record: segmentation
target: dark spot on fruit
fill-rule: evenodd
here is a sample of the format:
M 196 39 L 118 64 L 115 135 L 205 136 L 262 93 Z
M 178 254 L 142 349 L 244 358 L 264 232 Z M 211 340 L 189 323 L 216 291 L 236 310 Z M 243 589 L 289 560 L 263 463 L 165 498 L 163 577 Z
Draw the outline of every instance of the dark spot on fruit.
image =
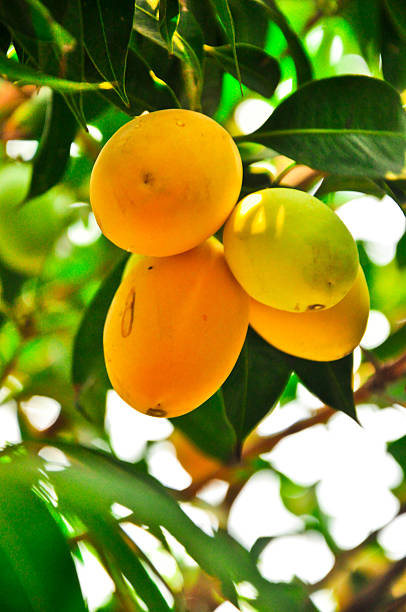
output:
M 121 333 L 124 338 L 129 336 L 131 332 L 133 324 L 134 314 L 135 296 L 135 292 L 132 288 L 127 297 L 124 310 L 121 321 Z
M 325 308 L 325 306 L 321 304 L 312 304 L 307 307 L 307 310 L 313 311 L 314 310 L 320 310 Z
M 152 270 L 153 268 L 152 264 L 150 267 L 149 265 L 147 269 L 149 270 Z
M 166 411 L 160 408 L 151 408 L 147 410 L 146 414 L 151 416 L 158 417 L 163 417 L 166 415 Z
M 154 181 L 153 175 L 150 173 L 144 173 L 143 176 L 143 180 L 144 184 L 152 184 Z

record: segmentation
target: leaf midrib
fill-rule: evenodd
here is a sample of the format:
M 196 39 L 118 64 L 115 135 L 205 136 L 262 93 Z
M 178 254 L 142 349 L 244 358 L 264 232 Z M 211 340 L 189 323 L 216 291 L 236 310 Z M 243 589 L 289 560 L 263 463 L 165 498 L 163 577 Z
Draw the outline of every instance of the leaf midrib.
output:
M 402 132 L 383 130 L 350 129 L 346 128 L 298 128 L 296 129 L 275 130 L 269 131 L 259 131 L 245 135 L 234 137 L 237 142 L 246 140 L 257 137 L 268 138 L 279 136 L 302 134 L 312 134 L 331 135 L 329 134 L 350 135 L 375 136 L 397 138 L 402 138 L 406 140 L 406 133 Z

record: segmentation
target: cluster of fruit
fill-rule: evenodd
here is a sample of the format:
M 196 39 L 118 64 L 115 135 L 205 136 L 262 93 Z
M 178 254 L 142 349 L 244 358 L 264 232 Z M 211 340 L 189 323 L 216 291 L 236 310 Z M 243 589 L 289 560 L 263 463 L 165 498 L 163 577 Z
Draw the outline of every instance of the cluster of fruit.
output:
M 92 208 L 102 231 L 114 243 L 132 253 L 107 315 L 104 331 L 104 349 L 107 370 L 113 387 L 124 400 L 138 410 L 150 415 L 172 417 L 187 413 L 202 404 L 222 385 L 234 366 L 243 345 L 249 323 L 268 341 L 282 350 L 303 357 L 321 360 L 336 359 L 352 351 L 359 342 L 365 327 L 369 306 L 368 293 L 353 239 L 338 217 L 327 206 L 305 193 L 289 189 L 269 189 L 247 196 L 235 207 L 242 185 L 242 163 L 237 147 L 228 133 L 213 120 L 202 114 L 187 110 L 173 109 L 141 115 L 119 129 L 102 150 L 92 172 L 90 190 Z M 225 222 L 224 247 L 213 235 Z

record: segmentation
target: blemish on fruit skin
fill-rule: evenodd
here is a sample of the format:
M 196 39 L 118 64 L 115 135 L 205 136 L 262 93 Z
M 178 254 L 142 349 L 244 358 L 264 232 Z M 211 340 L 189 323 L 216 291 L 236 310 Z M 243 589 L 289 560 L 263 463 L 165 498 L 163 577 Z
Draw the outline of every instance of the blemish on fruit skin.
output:
M 167 414 L 166 411 L 160 408 L 149 408 L 146 412 L 146 414 L 151 416 L 158 417 L 163 417 Z
M 184 127 L 185 125 L 186 124 L 182 121 L 178 120 L 176 121 L 176 125 L 180 127 Z
M 124 310 L 121 321 L 121 334 L 124 339 L 129 336 L 131 332 L 133 324 L 134 314 L 135 296 L 135 292 L 132 288 L 127 297 Z
M 207 315 L 205 314 L 203 314 L 202 317 L 204 321 L 207 321 Z
M 147 270 L 152 270 L 153 268 L 152 264 L 151 266 L 148 266 Z
M 153 184 L 154 180 L 152 173 L 147 172 L 143 174 L 143 183 L 147 185 L 148 184 Z
M 307 307 L 307 310 L 312 311 L 324 309 L 326 307 L 322 304 L 312 304 Z

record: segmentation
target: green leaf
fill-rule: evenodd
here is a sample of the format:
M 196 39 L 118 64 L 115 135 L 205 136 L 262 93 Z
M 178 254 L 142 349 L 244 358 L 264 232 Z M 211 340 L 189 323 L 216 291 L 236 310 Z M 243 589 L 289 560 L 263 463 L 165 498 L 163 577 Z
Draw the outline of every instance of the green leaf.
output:
M 327 362 L 319 362 L 307 360 L 289 356 L 289 360 L 294 370 L 308 390 L 318 397 L 320 400 L 335 410 L 343 412 L 352 418 L 357 421 L 352 388 L 352 378 L 353 358 L 352 354 L 338 360 Z
M 388 443 L 387 446 L 388 451 L 394 458 L 400 466 L 406 478 L 406 435 L 394 441 Z
M 199 26 L 190 11 L 181 11 L 178 26 L 173 36 L 172 43 L 173 47 L 172 52 L 191 70 L 192 86 L 196 91 L 194 95 L 199 100 L 203 74 L 202 70 L 203 50 L 203 36 Z M 134 27 L 136 31 L 166 49 L 166 45 L 161 36 L 159 28 L 159 21 L 156 16 L 152 13 L 148 4 L 143 0 L 139 0 L 136 5 L 135 20 Z M 137 50 L 131 42 L 131 47 Z
M 125 104 L 129 103 L 126 93 L 126 83 L 125 79 L 127 56 L 133 21 L 134 11 L 134 0 L 82 0 L 84 43 L 87 51 L 96 68 L 106 81 L 110 81 L 114 86 Z
M 291 612 L 304 612 L 309 604 L 306 591 L 301 585 L 270 583 L 261 576 L 248 551 L 226 533 L 219 531 L 213 536 L 209 536 L 197 527 L 159 483 L 132 465 L 116 460 L 101 452 L 59 442 L 52 445 L 63 451 L 70 465 L 59 471 L 53 471 L 53 465 L 42 462 L 37 455 L 38 445 L 26 445 L 35 451 L 26 458 L 20 449 L 9 450 L 7 456 L 11 460 L 10 467 L 24 473 L 26 477 L 43 479 L 46 474 L 57 495 L 59 511 L 70 516 L 78 516 L 85 526 L 89 516 L 93 526 L 94 517 L 111 518 L 111 505 L 116 502 L 132 510 L 137 524 L 164 528 L 181 543 L 204 571 L 219 578 L 229 591 L 233 590 L 233 583 L 249 582 L 258 594 L 254 602 L 255 607 L 262 612 L 274 612 L 279 609 Z
M 389 172 L 398 173 L 403 169 L 406 146 L 406 125 L 400 97 L 394 89 L 383 81 L 369 77 L 352 75 L 335 77 L 312 82 L 304 86 L 283 101 L 261 128 L 252 134 L 237 139 L 260 143 L 311 167 L 336 174 L 380 177 Z
M 405 268 L 406 266 L 406 232 L 401 238 L 398 243 L 396 249 L 396 259 L 397 263 L 400 268 Z
M 250 550 L 250 554 L 254 561 L 258 562 L 259 557 L 268 545 L 276 536 L 264 536 L 257 539 L 252 546 Z
M 375 356 L 382 361 L 386 361 L 398 357 L 405 351 L 406 347 L 406 324 L 403 324 L 393 333 L 380 345 L 372 351 Z
M 140 114 L 146 110 L 153 111 L 165 108 L 170 108 L 179 107 L 179 103 L 172 89 L 161 79 L 154 75 L 150 68 L 140 54 L 130 48 L 127 59 L 127 69 L 126 92 L 129 102 L 129 106 L 123 103 L 114 90 L 107 90 L 103 92 L 104 97 L 123 111 L 132 116 Z
M 261 48 L 265 47 L 269 28 L 269 18 L 268 9 L 254 0 L 229 0 L 229 3 L 233 18 L 234 26 L 236 34 L 236 39 L 240 43 L 242 42 L 251 44 Z
M 343 3 L 340 9 L 340 13 L 347 23 L 349 24 L 363 55 L 370 67 L 373 66 L 378 68 L 379 56 L 379 48 L 383 34 L 381 30 L 384 15 L 382 9 L 382 0 L 370 0 L 366 2 L 363 0 L 351 0 L 353 1 Z
M 118 571 L 128 580 L 138 597 L 142 599 L 146 606 L 147 610 L 155 610 L 161 612 L 169 612 L 173 609 L 169 607 L 154 581 L 152 579 L 135 553 L 124 539 L 124 534 L 121 530 L 120 526 L 112 519 L 103 518 L 97 514 L 93 514 L 89 512 L 86 516 L 87 526 L 90 530 L 92 541 L 97 547 L 101 549 L 103 556 L 107 561 L 111 572 L 113 579 L 117 577 L 114 574 Z M 131 593 L 128 587 L 127 597 L 131 597 Z M 123 586 L 125 589 L 125 581 L 123 581 Z
M 240 76 L 242 83 L 252 90 L 255 91 L 268 98 L 272 96 L 279 82 L 281 74 L 278 62 L 272 57 L 260 48 L 244 43 L 237 43 L 236 46 L 239 60 Z M 205 47 L 207 54 L 214 59 L 227 72 L 238 78 L 234 60 L 234 53 L 230 44 L 218 47 Z
M 59 182 L 63 176 L 70 158 L 70 148 L 71 144 L 74 139 L 77 126 L 75 119 L 61 95 L 54 91 L 52 94 L 52 99 L 48 107 L 45 126 L 40 142 L 39 148 L 33 160 L 33 170 L 29 192 L 27 198 L 32 198 L 42 194 Z
M 401 92 L 406 88 L 406 67 L 404 59 L 406 54 L 406 37 L 401 35 L 387 15 L 383 13 L 381 20 L 382 33 L 381 38 L 381 48 L 382 70 L 384 79 Z M 406 19 L 405 21 L 405 32 L 406 30 Z
M 64 25 L 66 14 L 69 13 L 69 5 L 76 3 L 71 0 L 41 0 L 41 2 L 48 10 L 54 19 L 62 25 Z M 77 20 L 80 21 L 80 15 L 77 11 Z
M 406 41 L 406 16 L 405 5 L 404 0 L 384 0 L 384 3 L 394 26 L 398 31 L 401 37 Z
M 237 362 L 232 372 L 222 387 L 222 392 L 227 415 L 236 432 L 237 442 L 237 452 L 245 438 L 271 409 L 275 405 L 287 383 L 291 373 L 291 368 L 280 352 L 262 339 L 253 329 L 249 328 L 244 346 Z
M 2 595 L 2 609 L 12 611 L 23 610 L 29 612 L 85 612 L 87 608 L 83 600 L 77 576 L 67 543 L 45 503 L 31 489 L 27 478 L 18 462 L 4 463 L 4 457 L 0 464 L 0 477 L 2 492 L 0 499 L 0 559 L 2 570 L 0 574 L 0 591 Z
M 172 53 L 172 39 L 177 27 L 179 19 L 179 0 L 160 0 L 159 5 L 159 28 L 161 35 L 167 46 L 170 53 Z
M 6 54 L 10 45 L 11 41 L 11 37 L 10 33 L 8 29 L 4 24 L 0 23 L 0 51 L 1 53 Z
M 13 2 L 0 4 L 0 21 L 4 23 L 14 31 L 23 35 L 42 42 L 52 42 L 53 36 L 51 26 L 41 5 L 33 0 L 14 0 Z
M 26 84 L 32 84 L 40 86 L 47 86 L 60 92 L 73 93 L 77 93 L 83 91 L 90 91 L 99 89 L 100 84 L 96 83 L 78 82 L 52 76 L 36 70 L 26 65 L 21 64 L 12 59 L 10 59 L 0 53 L 0 76 L 12 81 L 17 81 L 19 85 Z
M 207 454 L 226 462 L 233 458 L 236 441 L 236 437 L 235 432 L 228 419 L 225 409 L 221 390 L 215 394 L 201 406 L 195 410 L 182 416 L 170 419 L 174 425 L 182 431 L 201 449 Z
M 302 85 L 313 78 L 313 72 L 311 64 L 306 52 L 300 40 L 290 25 L 284 14 L 279 9 L 275 1 L 273 0 L 259 0 L 259 2 L 267 8 L 271 19 L 281 30 L 285 37 L 296 68 L 297 78 L 298 85 Z
M 99 366 L 100 362 L 103 358 L 103 334 L 104 324 L 110 304 L 119 285 L 128 255 L 126 255 L 118 263 L 102 283 L 86 310 L 74 339 L 72 365 L 72 381 L 75 386 L 79 386 L 84 385 L 89 378 L 91 378 L 95 368 Z
M 287 384 L 280 398 L 280 406 L 283 406 L 296 399 L 297 392 L 298 378 L 296 374 L 292 372 L 292 374 L 289 379 Z
M 327 194 L 338 191 L 353 191 L 372 195 L 378 198 L 382 198 L 386 193 L 384 189 L 376 182 L 372 179 L 364 177 L 360 177 L 354 176 L 350 177 L 331 174 L 331 175 L 326 176 L 315 194 L 315 196 L 319 198 Z
M 233 59 L 234 59 L 234 72 L 238 81 L 239 81 L 241 88 L 241 77 L 239 64 L 239 60 L 237 54 L 235 32 L 234 24 L 228 1 L 229 0 L 211 0 L 216 12 L 217 17 L 225 33 L 229 43 Z

